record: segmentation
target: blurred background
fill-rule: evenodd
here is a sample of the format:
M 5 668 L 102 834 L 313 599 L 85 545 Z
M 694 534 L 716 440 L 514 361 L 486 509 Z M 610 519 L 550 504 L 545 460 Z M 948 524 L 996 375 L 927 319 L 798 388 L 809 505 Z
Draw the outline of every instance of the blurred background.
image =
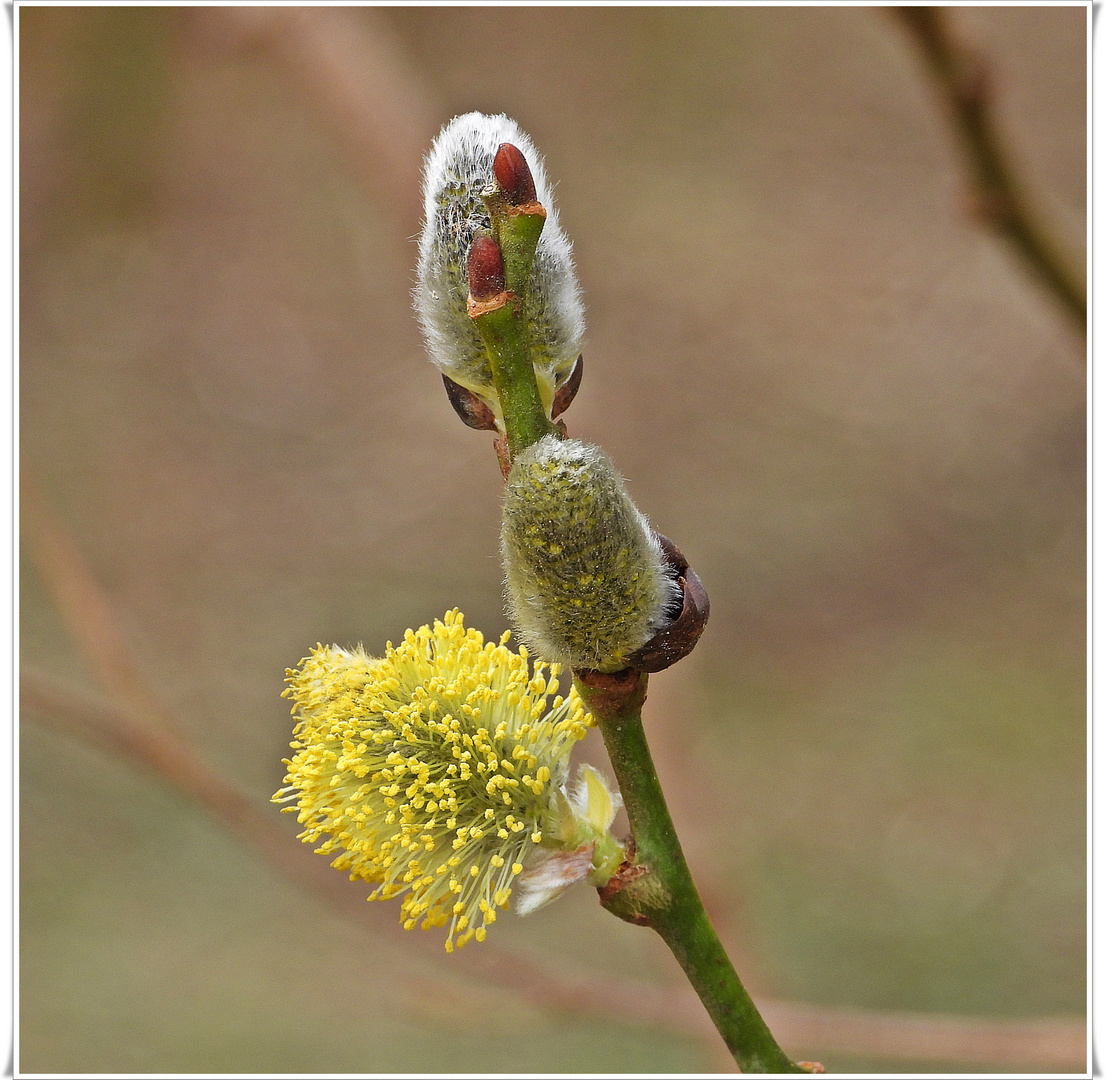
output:
M 586 378 L 567 419 L 570 434 L 605 446 L 655 527 L 678 542 L 711 593 L 712 620 L 694 656 L 651 680 L 646 726 L 694 874 L 736 964 L 788 1052 L 840 1071 L 1081 1071 L 1086 955 L 1085 340 L 1069 316 L 972 212 L 960 155 L 917 50 L 899 21 L 878 8 L 38 8 L 20 8 L 20 424 L 24 543 L 20 585 L 22 669 L 35 691 L 21 726 L 20 1065 L 25 1072 L 691 1072 L 733 1069 L 659 938 L 608 916 L 585 887 L 527 919 L 502 918 L 485 944 L 446 958 L 438 934 L 402 933 L 397 904 L 374 904 L 295 839 L 296 823 L 266 802 L 282 781 L 291 727 L 282 676 L 317 641 L 381 646 L 456 605 L 488 635 L 505 629 L 497 548 L 500 478 L 489 435 L 462 427 L 424 353 L 411 310 L 421 156 L 443 122 L 468 109 L 510 113 L 543 150 L 587 301 Z M 952 8 L 954 29 L 986 55 L 997 121 L 1035 208 L 1078 267 L 1086 232 L 1086 9 Z M 604 760 L 596 735 L 583 757 Z

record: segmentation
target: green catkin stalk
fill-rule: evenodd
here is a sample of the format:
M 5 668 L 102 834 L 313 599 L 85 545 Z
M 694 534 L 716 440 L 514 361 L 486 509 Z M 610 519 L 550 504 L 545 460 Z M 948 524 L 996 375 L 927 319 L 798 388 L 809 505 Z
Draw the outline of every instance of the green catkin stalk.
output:
M 517 455 L 506 488 L 501 539 L 509 610 L 524 642 L 544 659 L 578 668 L 612 672 L 627 667 L 629 656 L 647 642 L 665 621 L 670 605 L 679 602 L 680 590 L 665 562 L 660 546 L 648 523 L 627 494 L 622 480 L 602 450 L 578 441 L 547 436 Z

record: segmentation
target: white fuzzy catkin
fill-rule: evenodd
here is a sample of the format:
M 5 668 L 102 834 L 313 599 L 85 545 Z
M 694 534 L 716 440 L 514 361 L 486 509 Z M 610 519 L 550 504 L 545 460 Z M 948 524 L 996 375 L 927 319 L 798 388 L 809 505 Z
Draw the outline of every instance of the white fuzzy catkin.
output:
M 659 541 L 626 492 L 623 482 L 605 453 L 597 447 L 549 435 L 516 456 L 506 487 L 501 538 L 508 606 L 523 641 L 543 659 L 571 666 L 610 672 L 626 667 L 631 654 L 645 644 L 666 621 L 666 609 L 680 600 L 680 590 L 664 558 Z
M 454 119 L 442 129 L 425 160 L 423 181 L 425 222 L 421 232 L 414 303 L 431 359 L 449 378 L 480 396 L 499 418 L 501 413 L 484 344 L 465 307 L 468 295 L 467 254 L 476 230 L 491 226 L 480 192 L 494 179 L 493 162 L 500 144 L 510 142 L 522 152 L 532 173 L 537 195 L 547 214 L 535 256 L 527 301 L 527 318 L 531 349 L 541 397 L 548 413 L 555 390 L 567 379 L 579 354 L 584 328 L 583 308 L 569 241 L 560 228 L 543 162 L 529 137 L 506 115 L 489 116 L 474 111 Z

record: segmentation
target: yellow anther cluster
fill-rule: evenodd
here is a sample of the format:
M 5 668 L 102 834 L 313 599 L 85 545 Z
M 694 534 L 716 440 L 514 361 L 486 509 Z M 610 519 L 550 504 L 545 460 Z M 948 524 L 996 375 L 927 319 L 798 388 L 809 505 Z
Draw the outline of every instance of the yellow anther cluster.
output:
M 499 909 L 505 908 L 528 853 L 541 841 L 541 829 L 566 778 L 570 748 L 594 723 L 572 688 L 567 699 L 556 695 L 558 667 L 535 663 L 531 672 L 525 647 L 516 654 L 507 648 L 508 633 L 495 645 L 463 625 L 463 616 L 453 609 L 440 621 L 407 633 L 398 648 L 389 643 L 383 660 L 321 644 L 287 675 L 297 721 L 285 785 L 272 800 L 291 803 L 305 829 L 299 837 L 322 854 L 338 854 L 331 864 L 375 885 L 369 900 L 403 895 L 403 927 L 448 926 L 446 950 L 483 937 Z

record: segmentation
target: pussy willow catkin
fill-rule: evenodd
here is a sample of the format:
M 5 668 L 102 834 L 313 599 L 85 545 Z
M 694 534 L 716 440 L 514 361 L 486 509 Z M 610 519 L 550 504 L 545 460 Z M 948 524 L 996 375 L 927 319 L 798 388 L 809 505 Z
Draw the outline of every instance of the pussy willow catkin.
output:
M 548 436 L 517 455 L 506 486 L 501 541 L 509 609 L 522 639 L 545 660 L 609 672 L 625 667 L 631 654 L 646 643 L 666 620 L 666 612 L 679 598 L 679 589 L 666 564 L 656 537 L 625 491 L 623 482 L 603 450 L 577 441 Z
M 509 117 L 474 112 L 455 118 L 441 130 L 426 159 L 423 182 L 425 221 L 420 240 L 414 303 L 430 356 L 446 376 L 483 399 L 498 417 L 501 413 L 484 344 L 467 311 L 467 252 L 477 231 L 490 227 L 490 217 L 480 194 L 493 179 L 493 164 L 498 147 L 506 142 L 519 148 L 528 163 L 539 201 L 547 213 L 534 260 L 526 303 L 527 331 L 541 398 L 548 413 L 556 388 L 567 379 L 578 356 L 584 329 L 583 305 L 572 259 L 571 245 L 560 227 L 542 160 L 528 136 Z
M 557 694 L 557 665 L 530 664 L 524 647 L 516 653 L 507 648 L 508 632 L 495 644 L 465 625 L 456 608 L 432 624 L 408 631 L 398 647 L 389 644 L 383 658 L 320 644 L 287 675 L 297 721 L 285 785 L 272 798 L 297 814 L 304 830 L 299 837 L 333 859 L 332 865 L 374 886 L 369 899 L 401 897 L 404 928 L 447 926 L 446 950 L 484 936 L 519 885 L 521 911 L 535 910 L 578 880 L 604 885 L 625 855 L 609 831 L 619 802 L 597 772 L 585 770 L 573 788 L 567 787 L 570 748 L 593 724 L 573 687 L 566 698 Z

